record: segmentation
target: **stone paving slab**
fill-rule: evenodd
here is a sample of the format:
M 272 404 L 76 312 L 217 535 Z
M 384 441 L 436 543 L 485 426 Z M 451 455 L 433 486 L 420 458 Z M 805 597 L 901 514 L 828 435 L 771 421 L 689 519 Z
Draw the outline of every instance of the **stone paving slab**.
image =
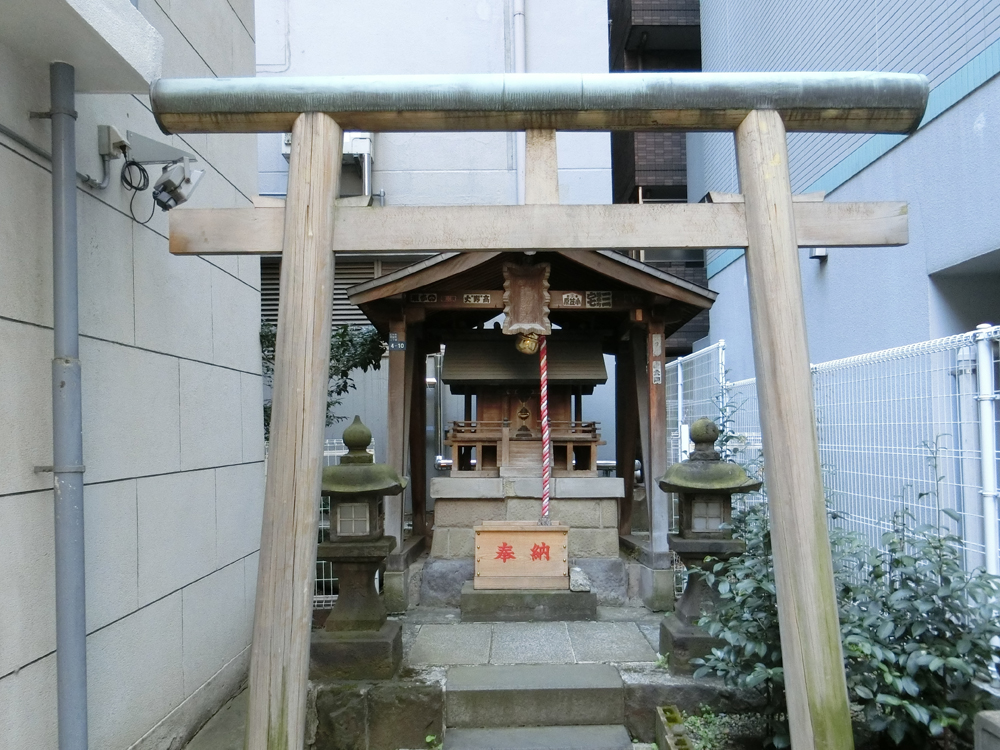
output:
M 244 743 L 244 737 L 249 695 L 248 690 L 244 690 L 221 708 L 196 735 L 186 747 L 186 750 L 242 750 Z
M 567 624 L 562 622 L 540 623 L 493 623 L 493 642 L 488 663 L 498 665 L 560 663 L 572 663 L 576 661 L 567 630 Z
M 414 665 L 470 665 L 489 663 L 492 637 L 492 627 L 488 624 L 432 624 L 422 625 L 410 649 L 408 663 Z
M 629 750 L 634 747 L 624 726 L 599 726 L 586 726 L 529 727 L 497 729 L 452 729 L 447 733 L 444 744 L 445 750 Z
M 650 662 L 656 660 L 656 653 L 634 622 L 595 622 L 591 623 L 571 622 L 566 624 L 571 643 L 577 662 Z
M 659 653 L 659 621 L 652 623 L 637 623 L 637 626 L 649 643 L 654 652 Z

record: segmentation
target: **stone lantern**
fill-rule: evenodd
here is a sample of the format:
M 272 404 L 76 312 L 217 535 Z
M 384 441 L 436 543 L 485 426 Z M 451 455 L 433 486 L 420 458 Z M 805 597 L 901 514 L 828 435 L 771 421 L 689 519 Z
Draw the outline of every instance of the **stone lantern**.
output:
M 390 678 L 398 668 L 402 654 L 400 622 L 387 622 L 387 613 L 375 586 L 375 574 L 396 544 L 397 539 L 384 535 L 384 496 L 401 494 L 407 483 L 390 466 L 375 463 L 367 448 L 373 436 L 357 415 L 342 435 L 349 453 L 341 457 L 340 464 L 323 469 L 321 495 L 330 497 L 330 540 L 318 544 L 317 559 L 329 561 L 339 582 L 338 599 L 322 630 L 313 634 L 311 653 L 311 674 L 317 677 L 331 677 L 341 679 Z
M 690 659 L 707 655 L 720 643 L 696 625 L 704 610 L 711 609 L 717 599 L 717 593 L 697 570 L 704 568 L 707 555 L 721 560 L 740 553 L 745 549 L 743 541 L 734 540 L 728 525 L 731 521 L 732 495 L 757 491 L 763 483 L 749 477 L 744 469 L 737 464 L 722 460 L 714 446 L 720 431 L 713 421 L 702 418 L 691 425 L 690 436 L 696 447 L 687 460 L 670 466 L 658 482 L 662 490 L 679 494 L 679 533 L 669 535 L 670 547 L 695 574 L 690 576 L 674 612 L 665 617 L 660 627 L 660 652 L 669 655 L 670 672 L 677 674 L 688 674 L 694 671 Z

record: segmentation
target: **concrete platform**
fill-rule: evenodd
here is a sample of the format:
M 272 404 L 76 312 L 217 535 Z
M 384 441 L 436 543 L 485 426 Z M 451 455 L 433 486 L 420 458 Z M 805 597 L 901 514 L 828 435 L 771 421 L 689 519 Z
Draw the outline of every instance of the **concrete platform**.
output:
M 413 667 L 469 665 L 567 664 L 599 662 L 654 664 L 657 657 L 652 644 L 656 642 L 658 623 L 627 621 L 606 622 L 477 623 L 440 622 L 408 626 L 404 664 Z
M 454 667 L 448 670 L 445 691 L 445 702 L 448 727 L 467 728 L 622 724 L 624 720 L 623 682 L 616 668 L 602 664 L 555 664 L 541 665 Z
M 447 732 L 444 743 L 444 750 L 630 750 L 634 747 L 624 726 L 618 725 L 603 726 L 563 726 L 495 729 L 452 729 Z
M 460 603 L 462 622 L 537 622 L 597 620 L 597 595 L 591 592 L 575 592 L 568 590 L 475 590 L 472 581 L 467 581 L 462 587 Z

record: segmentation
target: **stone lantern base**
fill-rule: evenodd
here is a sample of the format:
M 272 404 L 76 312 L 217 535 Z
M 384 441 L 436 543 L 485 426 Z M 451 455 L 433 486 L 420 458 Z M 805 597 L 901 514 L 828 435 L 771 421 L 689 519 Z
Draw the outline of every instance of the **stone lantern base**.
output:
M 331 562 L 339 583 L 338 599 L 326 622 L 324 629 L 313 633 L 310 654 L 310 679 L 391 679 L 398 670 L 402 657 L 402 625 L 396 621 L 387 621 L 387 613 L 374 584 L 375 573 L 395 544 L 395 538 L 383 537 L 376 540 L 323 543 L 318 546 L 318 557 Z
M 670 546 L 681 558 L 691 571 L 683 594 L 672 613 L 665 616 L 660 625 L 660 653 L 667 655 L 669 672 L 676 675 L 688 675 L 696 671 L 697 666 L 690 663 L 692 659 L 708 656 L 714 648 L 720 648 L 725 644 L 722 640 L 711 636 L 697 624 L 703 612 L 713 609 L 718 597 L 715 587 L 709 586 L 702 575 L 697 574 L 707 555 L 719 559 L 726 559 L 743 551 L 746 547 L 742 541 L 731 539 L 686 539 L 678 535 L 669 535 Z
M 398 621 L 386 621 L 378 631 L 315 631 L 312 635 L 309 676 L 311 680 L 325 679 L 330 680 L 390 679 L 394 677 L 400 666 L 402 658 L 402 624 Z

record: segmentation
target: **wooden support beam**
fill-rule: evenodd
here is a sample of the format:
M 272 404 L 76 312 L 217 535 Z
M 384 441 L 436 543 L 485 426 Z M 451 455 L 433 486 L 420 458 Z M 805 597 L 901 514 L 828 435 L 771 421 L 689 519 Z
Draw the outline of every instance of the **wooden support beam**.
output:
M 409 417 L 407 406 L 410 400 L 409 392 L 412 349 L 407 339 L 406 323 L 404 319 L 390 321 L 390 349 L 388 355 L 388 413 L 391 424 L 388 434 L 388 444 L 386 448 L 386 462 L 402 477 L 406 476 L 408 467 Z M 397 550 L 401 549 L 403 540 L 405 493 L 385 498 L 385 534 L 396 538 Z
M 764 453 L 768 458 L 767 479 L 774 564 L 791 743 L 793 748 L 851 749 L 853 743 L 823 491 L 796 236 L 796 219 L 791 196 L 785 128 L 778 112 L 753 111 L 736 131 L 737 162 L 746 211 L 749 243 L 746 256 L 751 322 Z
M 664 346 L 665 339 L 663 322 L 651 320 L 648 324 L 647 349 L 646 353 L 648 386 L 647 401 L 638 405 L 641 410 L 647 410 L 649 415 L 649 451 L 644 453 L 644 466 L 646 473 L 647 501 L 650 517 L 650 546 L 653 553 L 666 553 L 669 549 L 669 533 L 672 517 L 669 499 L 657 482 L 671 463 L 668 453 L 666 423 L 665 361 Z
M 649 467 L 649 458 L 651 453 L 650 436 L 650 412 L 645 407 L 649 402 L 649 380 L 647 364 L 647 332 L 645 328 L 636 327 L 631 329 L 630 338 L 631 356 L 634 378 L 634 391 L 637 407 L 639 442 L 643 472 L 643 482 L 646 495 L 646 505 L 649 515 L 649 528 L 652 529 L 652 487 L 656 485 Z
M 427 395 L 426 372 L 426 356 L 423 352 L 414 350 L 413 355 L 413 367 L 410 409 L 409 446 L 410 458 L 410 467 L 409 486 L 411 494 L 413 536 L 423 536 L 427 534 L 426 513 L 427 481 L 427 436 L 426 409 Z
M 634 503 L 635 475 L 634 466 L 637 453 L 636 447 L 639 431 L 639 418 L 636 401 L 634 368 L 631 345 L 627 342 L 621 342 L 615 361 L 616 467 L 616 475 L 624 480 L 624 495 L 619 506 L 619 534 L 624 535 L 631 534 Z
M 559 204 L 558 166 L 556 136 L 556 130 L 527 130 L 525 152 L 525 204 Z
M 340 171 L 342 134 L 338 124 L 325 114 L 309 113 L 301 115 L 294 124 L 284 238 L 270 438 L 250 672 L 250 693 L 245 747 L 249 750 L 273 750 L 303 747 L 320 488 L 327 393 L 335 257 L 328 251 L 332 244 Z
M 512 206 L 364 207 L 339 207 L 332 249 L 336 252 L 367 253 L 398 252 L 471 252 L 517 250 L 553 250 L 665 248 L 691 249 L 744 247 L 748 245 L 744 203 L 695 204 L 537 205 Z M 206 255 L 227 254 L 269 255 L 280 254 L 285 213 L 276 207 L 228 209 L 178 209 L 170 212 L 170 253 Z M 894 246 L 908 243 L 907 203 L 897 202 L 851 203 L 799 202 L 793 208 L 797 230 L 797 244 L 803 247 Z

